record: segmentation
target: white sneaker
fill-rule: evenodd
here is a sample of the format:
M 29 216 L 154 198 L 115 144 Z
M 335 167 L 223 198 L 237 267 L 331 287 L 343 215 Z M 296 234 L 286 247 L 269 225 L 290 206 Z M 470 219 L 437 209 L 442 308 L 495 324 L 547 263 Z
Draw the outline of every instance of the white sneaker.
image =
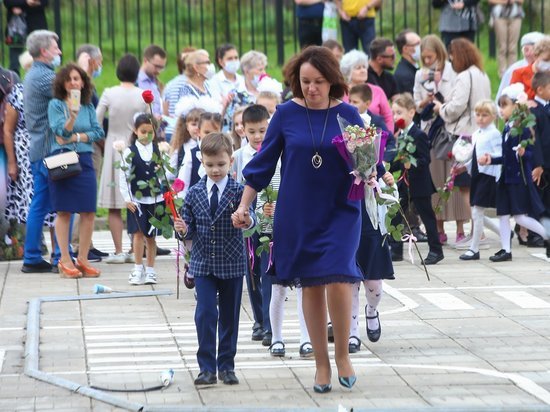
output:
M 143 274 L 143 269 L 135 269 L 130 273 L 128 281 L 130 285 L 139 285 L 143 284 L 142 280 Z
M 126 254 L 124 253 L 121 253 L 117 254 L 110 254 L 104 261 L 109 264 L 124 264 L 126 261 Z
M 135 258 L 133 253 L 129 253 L 125 254 L 125 263 L 135 263 Z
M 486 237 L 485 237 L 480 240 L 479 247 L 480 250 L 486 250 L 490 248 L 490 240 Z M 471 239 L 469 239 L 468 242 L 464 243 L 460 242 L 455 245 L 456 250 L 469 250 L 471 245 Z
M 145 279 L 143 283 L 147 285 L 157 284 L 157 274 L 154 272 L 147 272 L 145 275 Z

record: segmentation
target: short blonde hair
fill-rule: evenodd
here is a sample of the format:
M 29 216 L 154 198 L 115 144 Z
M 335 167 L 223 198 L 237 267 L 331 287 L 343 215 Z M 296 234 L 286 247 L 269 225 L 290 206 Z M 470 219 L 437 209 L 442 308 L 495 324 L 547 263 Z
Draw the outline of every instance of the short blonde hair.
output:
M 534 57 L 538 57 L 544 54 L 550 54 L 550 36 L 546 35 L 548 36 L 545 36 L 535 44 L 534 51 Z
M 259 93 L 256 100 L 262 98 L 274 100 L 279 104 L 281 103 L 281 98 L 280 94 L 270 91 L 263 91 Z
M 477 102 L 474 108 L 474 112 L 477 114 L 478 113 L 485 113 L 495 117 L 497 116 L 497 109 L 495 104 L 493 100 L 488 99 L 484 99 Z
M 205 59 L 209 59 L 209 54 L 206 50 L 202 49 L 198 49 L 187 54 L 184 61 L 185 65 L 185 74 L 189 77 L 195 76 L 196 72 L 194 66 L 199 62 Z
M 416 109 L 416 105 L 414 101 L 413 97 L 411 93 L 405 92 L 407 93 L 403 93 L 395 95 L 392 100 L 392 103 L 407 110 L 409 110 Z

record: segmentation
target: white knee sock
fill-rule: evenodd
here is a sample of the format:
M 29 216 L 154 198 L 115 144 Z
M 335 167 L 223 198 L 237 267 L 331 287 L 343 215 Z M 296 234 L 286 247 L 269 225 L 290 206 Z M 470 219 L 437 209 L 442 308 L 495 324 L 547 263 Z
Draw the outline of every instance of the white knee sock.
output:
M 363 283 L 365 283 L 365 292 L 367 300 L 366 312 L 366 316 L 371 317 L 376 316 L 377 312 L 377 308 L 382 298 L 383 290 L 383 280 L 368 280 Z M 376 329 L 379 327 L 379 323 L 377 319 L 367 319 L 367 322 L 369 329 Z
M 270 311 L 270 319 L 272 331 L 272 342 L 283 341 L 282 332 L 282 328 L 284 316 L 284 304 L 287 292 L 287 288 L 283 285 L 273 284 L 272 287 L 272 294 L 269 311 Z
M 484 227 L 490 230 L 494 233 L 498 235 L 500 235 L 499 225 L 498 220 L 485 216 L 483 218 Z
M 532 218 L 525 214 L 522 215 L 515 215 L 513 216 L 515 220 L 519 225 L 523 226 L 529 230 L 538 234 L 546 240 L 549 238 L 544 227 L 540 222 Z
M 483 231 L 484 225 L 484 208 L 477 206 L 473 206 L 471 210 L 472 214 L 473 226 L 472 240 L 470 246 L 470 250 L 474 252 L 479 252 L 479 245 Z
M 501 244 L 501 248 L 505 250 L 505 251 L 509 253 L 511 249 L 510 240 L 510 215 L 499 216 L 499 228 Z
M 350 323 L 350 337 L 353 336 L 360 338 L 359 317 L 359 292 L 361 285 L 361 281 L 352 286 L 352 307 Z
M 309 334 L 307 328 L 305 320 L 303 313 L 302 302 L 302 288 L 296 288 L 297 298 L 297 310 L 299 322 L 300 332 L 300 345 L 306 342 L 310 342 Z

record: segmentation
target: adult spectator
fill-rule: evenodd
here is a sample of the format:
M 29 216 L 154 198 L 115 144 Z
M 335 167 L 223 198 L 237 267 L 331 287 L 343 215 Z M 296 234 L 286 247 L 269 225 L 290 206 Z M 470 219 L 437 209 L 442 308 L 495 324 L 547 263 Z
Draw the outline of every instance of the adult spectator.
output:
M 355 260 L 360 234 L 360 203 L 348 200 L 347 195 L 352 181 L 349 168 L 331 143 L 331 137 L 339 134 L 338 114 L 353 124 L 361 124 L 362 120 L 355 108 L 341 101 L 348 88 L 332 53 L 325 47 L 309 46 L 291 61 L 287 70 L 294 98 L 278 107 L 270 123 L 262 148 L 248 164 L 243 173 L 246 180 L 245 190 L 234 217 L 235 226 L 244 228 L 248 210 L 257 193 L 269 185 L 277 163 L 281 159 L 281 179 L 273 227 L 273 262 L 278 284 L 300 284 L 303 289 L 303 311 L 314 352 L 316 367 L 314 382 L 314 392 L 325 393 L 331 390 L 331 370 L 327 340 L 327 306 L 333 326 L 337 374 L 340 384 L 349 389 L 355 384 L 356 377 L 348 352 L 348 341 L 350 325 L 352 284 L 360 281 L 362 277 Z
M 344 53 L 344 49 L 343 46 L 336 40 L 330 39 L 323 42 L 322 46 L 328 48 L 333 54 L 340 63 Z
M 354 49 L 358 49 L 360 40 L 363 51 L 368 52 L 370 49 L 370 44 L 376 36 L 375 23 L 376 11 L 382 6 L 382 0 L 335 0 L 340 16 L 341 30 L 343 45 L 346 53 Z
M 377 38 L 370 44 L 370 56 L 368 72 L 369 72 L 368 83 L 381 87 L 390 101 L 398 92 L 397 84 L 393 74 L 388 70 L 393 70 L 394 68 L 396 56 L 394 46 L 391 40 L 384 38 Z
M 55 77 L 54 68 L 60 64 L 61 51 L 58 46 L 58 36 L 53 32 L 45 30 L 37 30 L 29 35 L 26 42 L 26 47 L 34 60 L 31 68 L 25 77 L 23 88 L 23 103 L 25 120 L 31 141 L 29 156 L 33 178 L 34 193 L 29 210 L 29 214 L 27 222 L 22 271 L 28 273 L 50 272 L 53 268 L 50 263 L 42 259 L 42 228 L 45 216 L 52 210 L 50 202 L 50 193 L 48 183 L 48 173 L 42 161 L 44 157 L 49 151 L 49 146 L 52 136 L 47 117 L 48 105 L 52 97 L 52 85 Z
M 187 81 L 187 77 L 185 73 L 185 60 L 189 53 L 197 49 L 193 47 L 185 47 L 178 55 L 177 59 L 178 75 L 169 81 L 164 88 L 163 93 L 163 114 L 173 118 L 175 117 L 175 107 L 180 98 L 180 94 L 184 86 Z M 168 122 L 165 131 L 165 136 L 167 141 L 170 141 L 175 129 L 175 120 L 174 123 Z
M 235 45 L 227 43 L 220 46 L 216 49 L 216 63 L 220 69 L 208 82 L 213 98 L 223 101 L 231 97 L 230 94 L 236 90 L 242 90 L 244 87 L 244 77 L 238 73 L 241 64 L 239 58 L 239 54 Z
M 101 124 L 107 112 L 110 120 L 105 145 L 105 150 L 103 164 L 101 171 L 98 198 L 98 207 L 108 208 L 108 222 L 115 248 L 115 254 L 106 258 L 106 263 L 126 263 L 127 257 L 123 252 L 122 245 L 123 223 L 121 210 L 125 208 L 126 204 L 121 194 L 119 184 L 119 177 L 120 169 L 115 166 L 116 162 L 121 160 L 120 155 L 113 148 L 113 142 L 121 140 L 128 144 L 133 130 L 133 119 L 136 113 L 146 112 L 147 106 L 141 96 L 142 90 L 135 86 L 140 67 L 139 62 L 133 54 L 126 54 L 119 60 L 116 70 L 116 74 L 121 84 L 104 90 L 96 110 L 97 119 Z
M 533 76 L 535 72 L 550 71 L 550 36 L 545 35 L 544 37 L 535 44 L 534 51 L 534 59 L 533 63 L 524 67 L 517 69 L 512 73 L 511 84 L 516 83 L 522 83 L 527 94 L 530 100 L 533 100 L 535 96 L 535 92 L 531 86 Z
M 180 98 L 175 108 L 176 115 L 178 115 L 178 104 L 184 99 L 192 98 L 193 99 L 198 99 L 203 96 L 212 97 L 209 85 L 207 81 L 213 77 L 215 73 L 214 65 L 211 63 L 208 52 L 202 49 L 200 49 L 189 53 L 185 60 L 185 74 L 187 79 L 180 89 Z
M 493 26 L 496 38 L 497 48 L 497 58 L 499 66 L 499 75 L 501 78 L 505 70 L 517 60 L 517 46 L 521 30 L 522 19 L 524 18 L 525 14 L 522 7 L 523 0 L 489 0 L 488 3 L 492 6 L 491 11 L 491 16 L 493 20 Z
M 369 62 L 368 56 L 363 51 L 353 50 L 344 55 L 340 63 L 340 68 L 350 88 L 354 86 L 368 82 L 369 76 L 368 66 Z M 375 114 L 382 116 L 389 130 L 393 130 L 394 126 L 393 117 L 389 103 L 385 93 L 379 86 L 371 85 L 372 99 L 369 110 Z
M 324 7 L 324 0 L 295 0 L 296 8 L 296 16 L 298 20 L 298 37 L 300 48 L 303 48 L 310 45 L 322 46 L 322 31 Z
M 166 68 L 167 56 L 166 52 L 162 47 L 152 44 L 145 48 L 143 55 L 142 65 L 138 76 L 137 85 L 144 90 L 151 90 L 154 96 L 154 100 L 152 104 L 152 110 L 154 115 L 158 118 L 162 115 L 162 110 L 160 86 L 160 82 L 158 77 L 162 71 Z
M 528 65 L 532 65 L 535 59 L 534 54 L 534 47 L 536 43 L 544 37 L 544 34 L 537 32 L 530 32 L 523 35 L 520 42 L 523 59 L 516 62 L 506 69 L 502 77 L 495 99 L 497 103 L 503 89 L 511 84 L 510 80 L 514 71 L 517 69 L 524 67 Z
M 97 182 L 92 160 L 93 142 L 104 138 L 103 128 L 99 125 L 91 99 L 93 88 L 87 75 L 77 64 L 68 64 L 56 74 L 53 89 L 53 98 L 48 105 L 48 121 L 53 134 L 49 135 L 50 154 L 57 154 L 69 144 L 77 152 L 82 171 L 73 177 L 49 182 L 52 207 L 57 213 L 56 224 L 56 234 L 61 252 L 58 267 L 60 276 L 68 278 L 89 277 L 96 277 L 100 274 L 99 270 L 89 265 L 88 254 L 92 238 L 97 200 Z M 70 222 L 72 213 L 80 213 L 79 236 L 79 250 L 75 265 L 69 252 Z M 80 106 L 76 107 L 70 103 L 72 90 L 79 90 L 81 94 Z
M 420 125 L 422 130 L 428 133 L 430 129 L 434 127 L 433 106 L 436 99 L 443 102 L 449 101 L 456 79 L 456 74 L 447 58 L 446 47 L 437 35 L 426 35 L 421 42 L 421 58 L 422 68 L 418 70 L 416 74 L 413 94 L 418 113 L 421 119 Z M 457 223 L 465 219 L 467 215 L 462 212 L 464 208 L 463 200 L 457 193 L 452 193 L 444 208 L 440 212 L 436 212 L 436 219 L 441 241 L 445 241 L 444 222 L 460 219 Z M 450 172 L 452 162 L 447 159 L 437 159 L 432 151 L 431 156 L 430 171 L 435 187 L 442 187 Z M 440 198 L 435 194 L 432 198 L 432 204 L 435 210 Z M 439 125 L 444 121 L 439 120 Z
M 460 1 L 438 0 L 432 0 L 433 7 L 441 9 L 439 24 L 439 28 L 443 42 L 448 49 L 450 44 L 453 39 L 463 37 L 468 39 L 474 43 L 476 33 L 478 29 L 477 8 L 479 0 L 466 0 Z
M 3 0 L 4 5 L 7 9 L 7 26 L 13 17 L 18 15 L 23 17 L 26 23 L 27 27 L 26 33 L 27 35 L 36 30 L 44 30 L 48 28 L 46 19 L 45 10 L 50 0 Z M 15 39 L 14 43 L 9 44 L 9 69 L 19 74 L 20 63 L 19 62 L 19 57 L 24 51 L 24 44 L 25 38 Z M 10 41 L 8 38 L 6 41 Z
M 418 65 L 421 58 L 421 48 L 420 46 L 421 40 L 420 36 L 411 30 L 403 30 L 397 37 L 395 41 L 398 52 L 401 56 L 401 60 L 398 64 L 394 73 L 394 77 L 397 85 L 398 92 L 403 93 L 407 92 L 413 94 L 416 73 L 418 69 Z
M 449 59 L 457 75 L 455 83 L 448 100 L 443 103 L 436 99 L 434 103 L 434 110 L 442 118 L 446 131 L 457 137 L 463 135 L 471 136 L 477 127 L 475 119 L 474 107 L 478 101 L 491 98 L 491 90 L 489 78 L 483 69 L 481 53 L 473 43 L 464 38 L 458 38 L 451 41 L 449 48 Z M 459 193 L 462 200 L 461 214 L 457 213 L 455 217 L 457 221 L 457 234 L 456 243 L 468 241 L 464 233 L 463 222 L 470 219 L 469 196 L 469 176 L 465 170 L 455 178 L 455 187 L 459 187 Z

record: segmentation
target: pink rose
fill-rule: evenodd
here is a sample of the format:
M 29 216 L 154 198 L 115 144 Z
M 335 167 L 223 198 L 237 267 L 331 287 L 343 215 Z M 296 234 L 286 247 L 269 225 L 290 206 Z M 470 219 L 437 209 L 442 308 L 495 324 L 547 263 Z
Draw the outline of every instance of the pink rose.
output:
M 178 178 L 176 178 L 173 183 L 172 186 L 173 191 L 177 193 L 178 193 L 184 190 L 185 186 L 185 185 L 184 181 Z

